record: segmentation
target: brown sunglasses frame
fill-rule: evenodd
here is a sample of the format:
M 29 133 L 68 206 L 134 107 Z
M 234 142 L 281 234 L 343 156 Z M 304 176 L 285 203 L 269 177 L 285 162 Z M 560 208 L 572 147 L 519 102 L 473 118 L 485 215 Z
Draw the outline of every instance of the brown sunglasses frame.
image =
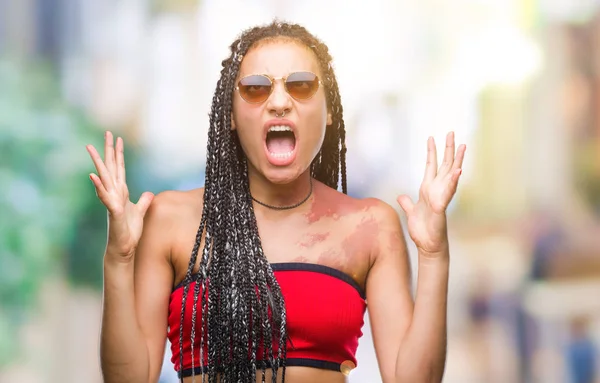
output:
M 285 89 L 288 94 L 294 99 L 298 101 L 303 101 L 310 100 L 317 93 L 319 89 L 323 84 L 319 77 L 314 73 L 310 71 L 297 71 L 289 73 L 285 76 L 279 77 L 273 77 L 266 74 L 251 74 L 243 77 L 238 81 L 238 85 L 234 88 L 239 94 L 242 99 L 246 102 L 252 104 L 260 104 L 268 100 L 272 93 L 275 87 L 274 86 L 275 81 L 282 80 Z M 239 84 L 243 79 L 254 76 L 261 76 L 265 77 L 270 80 L 271 84 L 270 91 L 265 100 L 257 102 L 252 102 L 245 99 L 242 95 L 239 88 L 240 88 Z M 310 97 L 303 99 L 299 99 L 293 96 L 289 91 L 287 87 L 287 79 L 292 75 L 297 73 L 309 73 L 314 75 L 318 82 L 318 86 L 314 93 Z

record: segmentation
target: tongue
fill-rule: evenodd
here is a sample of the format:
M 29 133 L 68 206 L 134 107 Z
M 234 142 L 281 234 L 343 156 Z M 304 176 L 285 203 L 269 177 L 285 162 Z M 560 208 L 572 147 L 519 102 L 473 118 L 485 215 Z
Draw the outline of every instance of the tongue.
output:
M 280 136 L 278 137 L 269 137 L 267 140 L 267 148 L 270 153 L 286 153 L 291 152 L 294 148 L 294 139 L 291 137 Z

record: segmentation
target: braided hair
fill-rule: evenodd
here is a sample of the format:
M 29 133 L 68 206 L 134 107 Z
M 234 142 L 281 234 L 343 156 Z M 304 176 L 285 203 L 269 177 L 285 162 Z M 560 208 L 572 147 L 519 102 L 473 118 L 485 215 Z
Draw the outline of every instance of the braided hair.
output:
M 183 366 L 183 320 L 190 287 L 194 281 L 191 337 L 192 353 L 192 375 L 201 367 L 202 381 L 216 382 L 218 374 L 221 382 L 254 382 L 258 368 L 262 371 L 262 381 L 266 382 L 266 371 L 269 367 L 273 373 L 272 382 L 276 382 L 278 369 L 285 376 L 286 345 L 287 339 L 285 306 L 280 288 L 262 248 L 250 194 L 247 160 L 242 150 L 236 131 L 231 129 L 232 98 L 242 59 L 247 52 L 261 41 L 283 39 L 301 43 L 314 52 L 322 72 L 327 104 L 332 116 L 332 125 L 327 128 L 323 144 L 311 165 L 311 176 L 332 188 L 338 189 L 341 177 L 342 192 L 346 194 L 345 128 L 339 91 L 327 46 L 301 26 L 275 21 L 269 24 L 247 30 L 230 45 L 231 55 L 222 62 L 222 68 L 212 102 L 208 135 L 204 199 L 201 219 L 184 281 L 179 337 L 180 357 L 180 374 Z M 203 235 L 205 236 L 198 273 L 192 273 L 197 260 Z M 199 353 L 201 365 L 207 361 L 205 366 L 193 366 L 194 356 Z M 194 350 L 195 338 L 200 335 L 200 350 Z M 201 323 L 197 324 L 198 314 Z

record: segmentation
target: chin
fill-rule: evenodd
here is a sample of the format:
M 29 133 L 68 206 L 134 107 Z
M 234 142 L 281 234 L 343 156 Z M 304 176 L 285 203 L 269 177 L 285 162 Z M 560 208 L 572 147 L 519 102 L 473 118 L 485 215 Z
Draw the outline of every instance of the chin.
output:
M 299 167 L 291 166 L 283 168 L 275 168 L 271 165 L 267 165 L 267 169 L 261 172 L 266 179 L 272 183 L 279 185 L 283 185 L 291 183 L 300 177 L 304 173 L 305 169 Z

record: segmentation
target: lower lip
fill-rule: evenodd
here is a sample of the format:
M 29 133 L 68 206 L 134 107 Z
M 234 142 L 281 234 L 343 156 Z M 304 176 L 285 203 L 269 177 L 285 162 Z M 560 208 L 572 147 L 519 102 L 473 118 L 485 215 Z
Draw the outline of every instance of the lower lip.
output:
M 276 166 L 287 166 L 293 163 L 296 157 L 298 145 L 297 140 L 293 150 L 287 154 L 284 155 L 280 154 L 270 153 L 267 148 L 266 141 L 264 144 L 264 149 L 268 160 L 271 165 Z

